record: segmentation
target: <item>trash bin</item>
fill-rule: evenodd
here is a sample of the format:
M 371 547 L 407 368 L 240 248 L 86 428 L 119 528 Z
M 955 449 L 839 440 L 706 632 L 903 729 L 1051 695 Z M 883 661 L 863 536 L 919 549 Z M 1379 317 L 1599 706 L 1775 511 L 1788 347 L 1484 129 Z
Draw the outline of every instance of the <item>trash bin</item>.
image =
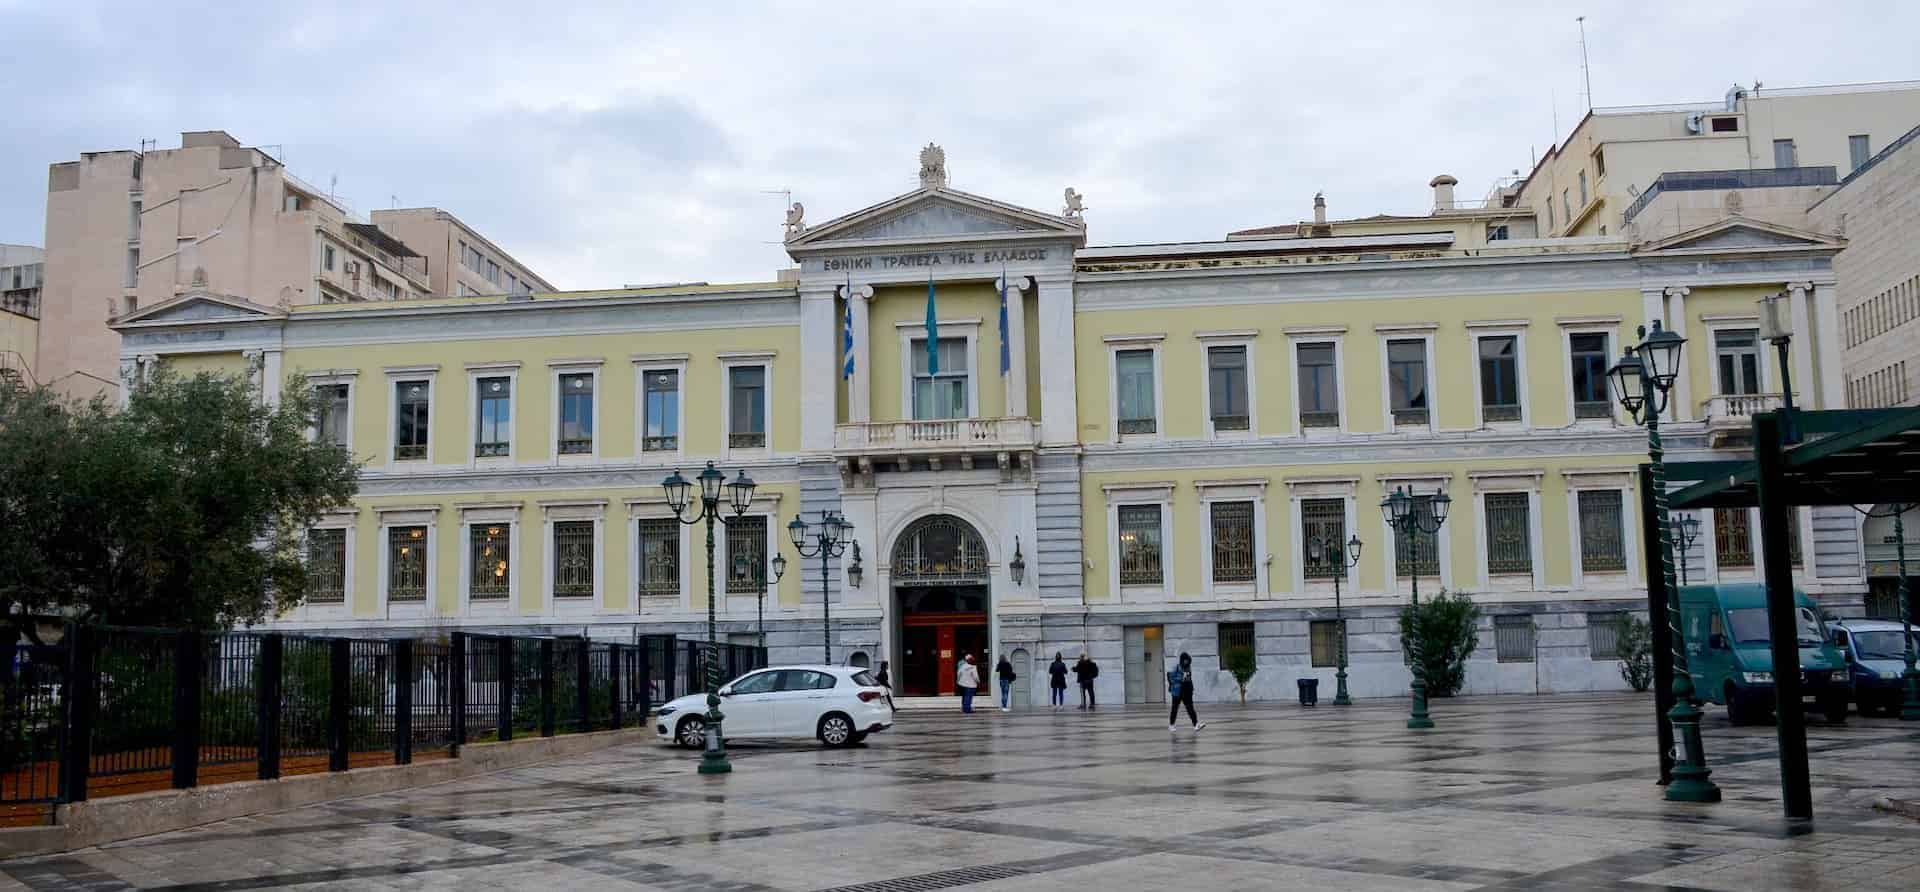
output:
M 1308 707 L 1317 706 L 1317 694 L 1318 678 L 1301 678 L 1297 680 L 1300 706 Z

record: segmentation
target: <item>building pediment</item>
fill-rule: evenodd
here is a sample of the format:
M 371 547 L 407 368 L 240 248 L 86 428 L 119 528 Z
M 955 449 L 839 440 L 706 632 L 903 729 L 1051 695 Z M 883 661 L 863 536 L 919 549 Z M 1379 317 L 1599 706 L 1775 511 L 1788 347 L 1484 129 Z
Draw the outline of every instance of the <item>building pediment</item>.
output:
M 1834 237 L 1748 218 L 1735 216 L 1692 230 L 1639 246 L 1636 253 L 1710 251 L 1721 251 L 1733 249 L 1828 248 L 1837 250 L 1844 245 L 1842 241 Z
M 115 319 L 114 326 L 160 323 L 185 323 L 265 320 L 285 317 L 285 313 L 279 309 L 258 305 L 236 296 L 204 292 L 189 292 L 153 306 Z
M 986 241 L 1009 239 L 1059 238 L 1084 245 L 1085 229 L 1081 221 L 1011 205 L 938 185 L 912 192 L 798 232 L 785 242 L 791 255 L 848 248 Z

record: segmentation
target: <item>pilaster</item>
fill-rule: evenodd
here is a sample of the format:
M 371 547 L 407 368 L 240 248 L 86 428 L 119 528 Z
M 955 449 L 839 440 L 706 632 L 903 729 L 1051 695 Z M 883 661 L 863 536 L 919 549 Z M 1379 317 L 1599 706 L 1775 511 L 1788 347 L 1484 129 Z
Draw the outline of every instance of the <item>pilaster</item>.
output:
M 1073 282 L 1071 276 L 1038 278 L 1039 320 L 1040 331 L 1041 417 L 1042 444 L 1048 446 L 1071 446 L 1076 444 L 1078 435 L 1077 398 L 1075 390 L 1075 328 Z
M 1031 280 L 1024 276 L 1003 276 L 995 285 L 1005 293 L 1007 320 L 1006 333 L 1008 356 L 1008 368 L 1004 376 L 1006 415 L 1010 417 L 1029 417 L 1027 377 L 1024 293 Z
M 803 452 L 829 454 L 834 447 L 834 430 L 837 417 L 835 377 L 839 367 L 838 356 L 839 333 L 836 328 L 834 290 L 830 287 L 801 292 L 800 299 L 800 361 L 801 383 L 799 390 L 801 426 L 800 448 Z
M 1821 397 L 1820 408 L 1837 409 L 1846 407 L 1839 332 L 1840 328 L 1835 287 L 1829 283 L 1813 283 L 1809 291 L 1810 311 L 1815 325 L 1813 342 L 1818 346 L 1814 356 L 1810 357 L 1818 371 L 1817 378 L 1809 378 L 1809 391 L 1817 379 Z
M 1692 377 L 1683 369 L 1677 378 L 1669 405 L 1669 420 L 1676 421 L 1691 420 L 1695 416 L 1697 408 L 1694 403 Z M 1684 337 L 1687 335 L 1688 319 L 1685 308 L 1685 298 L 1691 292 L 1688 286 L 1669 286 L 1663 290 L 1667 303 L 1666 319 L 1663 325 Z M 1696 344 L 1695 349 L 1711 349 Z
M 1816 408 L 1827 409 L 1836 407 L 1815 399 L 1817 384 L 1813 371 L 1813 361 L 1817 346 L 1810 323 L 1811 310 L 1808 298 L 1813 286 L 1809 282 L 1790 282 L 1786 287 L 1789 294 L 1791 332 L 1800 340 L 1798 348 L 1789 350 L 1793 377 L 1798 393 L 1792 395 L 1796 406 L 1803 408 Z
M 852 347 L 853 371 L 848 380 L 848 423 L 865 423 L 871 421 L 871 389 L 872 377 L 869 322 L 870 302 L 874 295 L 874 289 L 869 285 L 861 284 L 841 287 L 840 291 L 846 301 L 852 322 L 853 343 Z M 846 359 L 843 355 L 841 362 L 843 368 Z

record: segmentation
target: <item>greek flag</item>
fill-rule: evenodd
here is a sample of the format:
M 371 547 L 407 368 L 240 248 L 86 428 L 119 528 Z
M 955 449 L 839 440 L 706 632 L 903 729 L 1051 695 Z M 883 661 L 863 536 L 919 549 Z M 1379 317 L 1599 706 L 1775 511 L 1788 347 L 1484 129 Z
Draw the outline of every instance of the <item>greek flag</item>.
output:
M 1003 377 L 1010 371 L 1010 352 L 1006 272 L 1003 266 L 1003 273 L 1000 279 L 999 300 L 1000 372 Z
M 925 347 L 929 375 L 937 375 L 939 371 L 938 350 L 938 329 L 934 282 L 931 272 L 929 272 L 925 320 Z
M 843 379 L 850 379 L 855 369 L 853 310 L 854 297 L 851 288 L 850 276 L 849 275 L 846 296 L 846 308 L 843 329 L 843 362 L 842 375 Z

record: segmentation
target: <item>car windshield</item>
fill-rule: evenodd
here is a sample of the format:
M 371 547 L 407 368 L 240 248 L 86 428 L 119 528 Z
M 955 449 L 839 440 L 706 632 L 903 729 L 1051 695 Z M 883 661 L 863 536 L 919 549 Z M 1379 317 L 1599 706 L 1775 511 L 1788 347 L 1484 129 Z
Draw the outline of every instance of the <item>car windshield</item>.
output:
M 1904 647 L 1902 643 L 1902 633 L 1897 630 L 1851 632 L 1857 658 L 1864 660 L 1895 660 L 1904 658 Z M 1920 635 L 1916 635 L 1915 647 L 1920 647 Z
M 852 680 L 858 685 L 864 687 L 876 687 L 880 686 L 876 679 L 867 671 L 862 670 L 855 673 L 851 676 Z
M 1771 641 L 1765 608 L 1739 608 L 1727 610 L 1728 624 L 1734 640 L 1742 644 L 1765 644 Z M 1817 617 L 1807 607 L 1796 608 L 1797 643 L 1805 645 L 1816 645 L 1827 640 Z

